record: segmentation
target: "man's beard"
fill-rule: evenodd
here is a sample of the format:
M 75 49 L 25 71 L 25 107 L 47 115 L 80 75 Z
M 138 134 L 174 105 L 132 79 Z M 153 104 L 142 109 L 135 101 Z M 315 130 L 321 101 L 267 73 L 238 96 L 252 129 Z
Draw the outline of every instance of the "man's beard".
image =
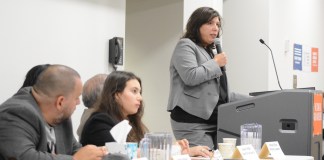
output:
M 65 112 L 65 110 L 63 110 L 61 114 L 59 116 L 58 115 L 54 121 L 54 125 L 58 125 L 62 123 L 64 121 L 70 118 L 70 115 L 66 115 Z

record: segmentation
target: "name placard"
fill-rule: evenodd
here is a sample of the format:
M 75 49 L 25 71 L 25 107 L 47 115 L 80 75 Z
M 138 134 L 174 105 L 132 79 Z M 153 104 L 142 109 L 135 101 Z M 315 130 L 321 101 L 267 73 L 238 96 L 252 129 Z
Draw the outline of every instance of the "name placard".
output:
M 237 146 L 233 154 L 232 158 L 237 159 L 242 159 L 255 160 L 259 160 L 259 158 L 255 150 L 252 145 L 248 144 L 250 145 L 245 145 Z
M 217 150 L 219 149 L 215 150 L 213 154 L 213 158 L 216 160 L 223 160 L 223 158 L 219 150 Z
M 263 145 L 259 155 L 260 158 L 268 158 L 268 157 L 271 153 L 271 157 L 275 160 L 278 160 L 285 159 L 286 156 L 284 154 L 278 142 L 279 141 L 274 141 L 272 142 L 265 142 L 265 144 Z

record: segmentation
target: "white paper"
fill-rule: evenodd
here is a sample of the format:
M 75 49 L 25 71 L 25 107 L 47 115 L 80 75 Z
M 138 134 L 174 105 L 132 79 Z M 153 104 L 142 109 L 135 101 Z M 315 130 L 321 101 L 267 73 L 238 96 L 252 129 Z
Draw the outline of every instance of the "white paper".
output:
M 255 150 L 251 144 L 247 144 L 249 145 L 245 145 L 237 146 L 237 148 L 239 151 L 243 159 L 254 160 L 259 160 L 259 158 Z
M 172 159 L 175 160 L 192 160 L 188 154 L 184 154 L 186 155 L 176 155 L 172 156 Z
M 136 158 L 132 160 L 149 160 L 145 157 L 141 157 L 143 158 Z
M 279 145 L 278 141 L 273 141 L 275 142 L 266 142 L 266 144 L 270 153 L 274 160 L 278 160 L 285 159 L 285 156 L 282 150 L 281 149 L 280 145 Z
M 217 160 L 223 160 L 223 158 L 221 154 L 218 149 L 214 151 L 213 158 Z
M 128 120 L 124 120 L 120 122 L 113 127 L 110 131 L 110 132 L 112 136 L 115 140 L 118 143 L 122 144 L 126 144 L 126 142 L 127 136 L 130 131 L 132 127 L 129 125 L 129 121 Z
M 115 142 L 106 142 L 105 145 L 109 153 L 114 154 L 125 154 L 126 156 L 127 152 L 125 148 L 125 146 L 126 145 Z

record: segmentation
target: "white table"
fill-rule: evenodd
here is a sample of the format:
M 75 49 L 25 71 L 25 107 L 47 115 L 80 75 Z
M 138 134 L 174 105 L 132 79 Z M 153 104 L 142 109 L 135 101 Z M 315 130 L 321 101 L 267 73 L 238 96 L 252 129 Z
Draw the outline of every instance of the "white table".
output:
M 284 160 L 314 160 L 314 157 L 310 156 L 306 156 L 292 155 L 286 155 L 286 159 Z M 210 160 L 210 158 L 198 157 L 189 157 L 193 160 Z M 238 159 L 224 159 L 227 160 L 240 160 Z M 263 160 L 273 160 L 271 159 L 260 159 Z
M 294 155 L 286 155 L 286 159 L 284 160 L 314 160 L 314 157 L 310 156 L 306 156 Z M 267 159 L 260 159 L 263 160 L 274 160 L 271 158 Z
M 286 155 L 286 159 L 284 160 L 314 160 L 314 157 L 310 156 L 302 156 L 290 155 Z

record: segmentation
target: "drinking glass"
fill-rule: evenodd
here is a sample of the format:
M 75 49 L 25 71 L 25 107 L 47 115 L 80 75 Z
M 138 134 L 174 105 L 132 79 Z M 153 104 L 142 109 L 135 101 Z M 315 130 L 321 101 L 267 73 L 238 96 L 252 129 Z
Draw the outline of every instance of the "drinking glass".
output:
M 171 133 L 165 132 L 152 132 L 150 133 L 146 133 L 143 139 L 142 139 L 140 143 L 141 157 L 145 157 L 149 159 L 150 160 L 170 160 L 171 155 L 172 143 L 172 137 Z
M 245 124 L 241 125 L 240 129 L 241 133 L 241 145 L 251 144 L 253 146 L 257 153 L 259 153 L 261 149 L 262 139 L 262 125 L 261 125 L 257 123 L 247 123 L 249 124 Z

